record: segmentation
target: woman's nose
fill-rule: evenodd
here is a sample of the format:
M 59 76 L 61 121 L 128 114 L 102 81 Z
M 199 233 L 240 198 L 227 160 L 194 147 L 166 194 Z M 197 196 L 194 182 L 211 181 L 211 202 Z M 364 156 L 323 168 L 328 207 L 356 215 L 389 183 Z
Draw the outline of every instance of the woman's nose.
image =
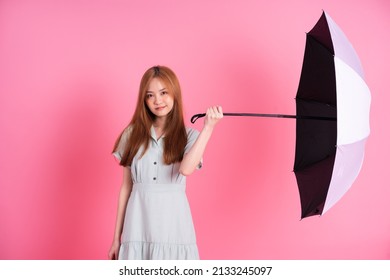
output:
M 162 98 L 161 97 L 160 95 L 156 95 L 154 102 L 155 101 L 154 103 L 157 104 L 161 103 Z

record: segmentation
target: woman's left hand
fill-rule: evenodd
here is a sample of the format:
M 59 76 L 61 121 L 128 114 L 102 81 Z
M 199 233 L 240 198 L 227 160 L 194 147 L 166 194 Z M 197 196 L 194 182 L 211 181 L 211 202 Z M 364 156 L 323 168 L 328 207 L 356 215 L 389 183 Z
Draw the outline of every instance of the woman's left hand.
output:
M 192 174 L 194 170 L 198 167 L 201 161 L 207 144 L 213 132 L 213 129 L 218 122 L 223 118 L 223 112 L 221 106 L 214 106 L 207 109 L 204 122 L 204 126 L 202 130 L 198 136 L 195 142 L 191 148 L 188 153 L 185 154 L 182 161 L 180 165 L 180 173 L 185 176 L 188 176 Z
M 207 109 L 205 118 L 204 125 L 205 127 L 214 128 L 214 127 L 223 117 L 223 111 L 221 106 L 213 106 Z

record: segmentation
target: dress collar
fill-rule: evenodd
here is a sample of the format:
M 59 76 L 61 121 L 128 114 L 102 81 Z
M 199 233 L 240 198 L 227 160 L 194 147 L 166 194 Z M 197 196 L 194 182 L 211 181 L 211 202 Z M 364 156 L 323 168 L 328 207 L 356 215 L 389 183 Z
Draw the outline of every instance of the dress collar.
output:
M 165 134 L 163 134 L 158 140 L 157 138 L 155 130 L 153 125 L 152 125 L 150 130 L 152 139 L 156 141 L 157 143 L 160 139 L 165 138 Z

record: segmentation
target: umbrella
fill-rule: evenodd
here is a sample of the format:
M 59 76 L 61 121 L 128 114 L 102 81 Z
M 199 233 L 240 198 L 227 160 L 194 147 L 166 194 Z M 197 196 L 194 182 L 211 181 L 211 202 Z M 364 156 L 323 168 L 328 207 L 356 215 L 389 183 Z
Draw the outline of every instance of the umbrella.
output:
M 338 122 L 310 122 L 306 120 L 298 119 L 296 131 L 297 135 L 294 169 L 298 184 L 301 202 L 302 218 L 310 216 L 323 214 L 331 208 L 348 190 L 359 174 L 363 161 L 366 140 L 370 133 L 369 120 L 370 99 L 371 99 L 369 88 L 364 80 L 364 73 L 359 59 L 353 47 L 343 32 L 325 11 L 317 23 L 307 35 L 304 59 L 301 76 L 296 99 L 297 114 L 317 114 L 336 117 Z
M 368 87 L 364 80 L 364 73 L 359 59 L 353 47 L 343 32 L 328 14 L 324 11 L 315 26 L 307 34 L 305 51 L 301 75 L 296 98 L 296 115 L 237 113 L 223 113 L 227 116 L 242 116 L 292 118 L 296 118 L 296 143 L 294 169 L 299 191 L 301 204 L 301 218 L 317 215 L 322 215 L 338 202 L 351 186 L 359 174 L 363 161 L 366 140 L 370 133 L 369 120 L 369 114 L 371 95 Z M 193 123 L 205 114 L 197 114 L 190 119 Z

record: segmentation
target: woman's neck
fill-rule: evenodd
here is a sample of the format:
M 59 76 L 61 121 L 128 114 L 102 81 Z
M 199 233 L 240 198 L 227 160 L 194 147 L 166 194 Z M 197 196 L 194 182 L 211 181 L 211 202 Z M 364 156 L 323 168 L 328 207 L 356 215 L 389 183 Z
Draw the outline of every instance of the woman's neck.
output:
M 162 136 L 164 132 L 165 122 L 165 118 L 155 118 L 157 119 L 153 122 L 153 126 L 156 134 L 157 139 L 158 139 Z
M 153 123 L 153 126 L 156 128 L 164 128 L 165 124 L 165 117 L 164 119 L 162 118 L 156 118 Z

